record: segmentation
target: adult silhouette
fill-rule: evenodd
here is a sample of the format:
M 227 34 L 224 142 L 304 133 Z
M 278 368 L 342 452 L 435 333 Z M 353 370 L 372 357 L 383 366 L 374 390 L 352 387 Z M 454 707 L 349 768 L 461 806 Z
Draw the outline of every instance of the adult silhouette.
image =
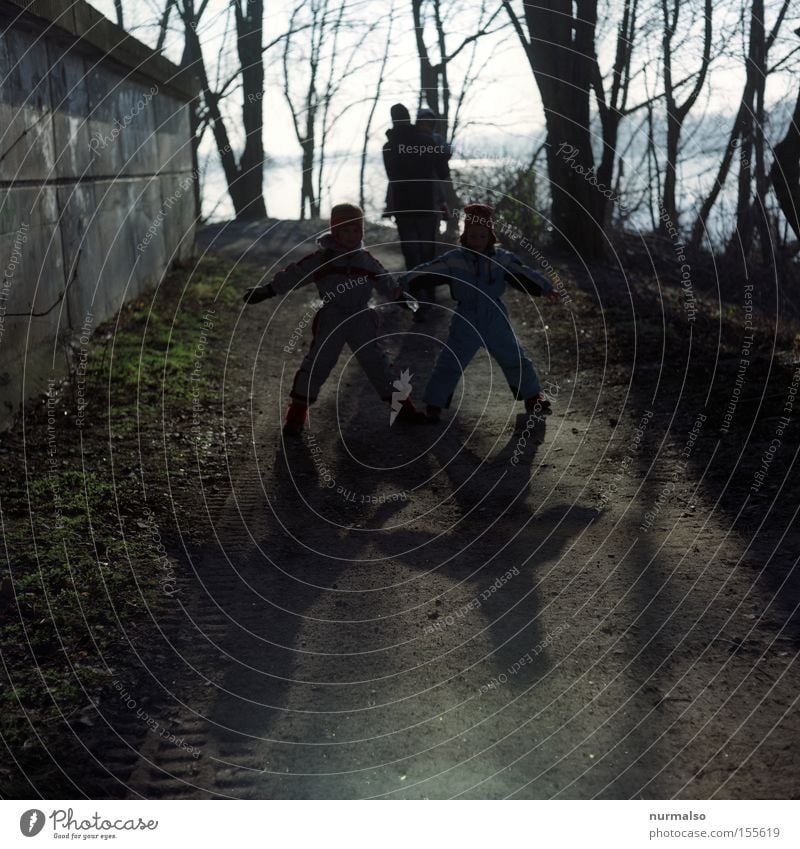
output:
M 387 141 L 383 148 L 384 165 L 389 183 L 385 216 L 394 216 L 406 266 L 409 270 L 434 257 L 437 232 L 441 215 L 442 179 L 447 167 L 448 147 L 445 142 L 411 123 L 410 113 L 403 104 L 395 104 L 391 109 L 393 125 L 387 133 Z M 424 314 L 424 308 L 416 314 Z

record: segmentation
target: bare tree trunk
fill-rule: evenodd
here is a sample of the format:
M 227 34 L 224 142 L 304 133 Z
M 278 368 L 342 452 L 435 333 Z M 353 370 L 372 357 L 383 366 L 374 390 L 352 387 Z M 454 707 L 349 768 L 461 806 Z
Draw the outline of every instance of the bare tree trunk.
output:
M 339 38 L 342 28 L 346 2 L 343 0 L 339 5 L 335 20 L 330 26 L 332 30 L 332 38 L 326 36 L 326 41 L 330 40 L 330 56 L 325 89 L 321 97 L 322 112 L 319 139 L 319 147 L 316 200 L 318 208 L 321 207 L 323 195 L 323 181 L 328 137 L 333 122 L 329 122 L 329 115 L 338 81 L 335 79 L 337 58 L 339 54 Z
M 242 116 L 245 133 L 245 146 L 239 162 L 239 207 L 236 218 L 245 219 L 266 218 L 266 207 L 263 195 L 264 176 L 263 121 L 264 73 L 262 58 L 263 24 L 263 0 L 244 0 L 245 9 L 241 0 L 236 0 L 235 7 L 237 30 L 237 45 L 241 67 L 243 94 Z
M 445 24 L 442 17 L 441 0 L 431 0 L 433 7 L 433 19 L 436 35 L 438 60 L 434 65 L 424 39 L 424 29 L 425 21 L 422 10 L 426 0 L 411 0 L 415 36 L 420 69 L 420 85 L 419 106 L 426 106 L 433 111 L 439 122 L 438 130 L 444 138 L 449 138 L 451 93 L 448 76 L 448 65 L 461 51 L 491 31 L 490 27 L 498 16 L 502 7 L 497 7 L 493 13 L 484 19 L 486 0 L 481 0 L 479 15 L 479 22 L 475 31 L 463 39 L 457 48 L 451 52 L 447 51 Z
M 530 42 L 526 39 L 520 23 L 507 0 L 502 1 L 524 47 L 542 98 L 547 128 L 547 152 L 552 201 L 551 214 L 557 241 L 589 258 L 605 255 L 605 237 L 603 229 L 603 196 L 591 182 L 595 167 L 590 135 L 590 92 L 595 76 L 595 31 L 597 15 L 596 0 L 575 0 L 574 9 L 572 0 L 542 0 L 538 4 L 527 3 L 524 7 Z
M 662 184 L 657 151 L 655 143 L 655 139 L 652 102 L 647 104 L 648 136 L 648 150 L 647 154 L 649 206 L 651 211 L 651 219 L 653 232 L 658 229 L 658 217 L 655 211 L 657 202 L 662 196 Z M 656 189 L 656 195 L 653 199 L 653 189 L 654 185 Z
M 705 18 L 703 51 L 700 68 L 693 88 L 684 103 L 680 105 L 676 102 L 672 74 L 672 43 L 677 27 L 682 0 L 672 0 L 672 10 L 670 11 L 667 0 L 661 0 L 664 28 L 663 49 L 664 88 L 667 116 L 667 152 L 666 171 L 662 204 L 662 230 L 666 231 L 669 227 L 678 225 L 678 214 L 676 202 L 677 167 L 680 136 L 685 119 L 699 96 L 707 74 L 711 56 L 712 14 L 713 10 L 712 0 L 705 0 L 704 9 Z
M 207 4 L 206 0 L 202 4 L 199 12 L 195 12 L 194 0 L 185 0 L 181 13 L 184 24 L 186 44 L 185 54 L 192 70 L 198 77 L 228 189 L 237 219 L 266 217 L 266 210 L 263 198 L 263 152 L 261 111 L 263 103 L 263 70 L 261 54 L 261 34 L 263 11 L 262 0 L 247 0 L 247 15 L 243 15 L 237 4 L 237 41 L 242 62 L 243 93 L 244 97 L 242 119 L 246 134 L 245 150 L 237 164 L 219 105 L 220 95 L 211 89 L 198 34 L 199 20 Z
M 202 214 L 202 201 L 199 174 L 199 147 L 201 139 L 199 112 L 201 97 L 198 93 L 188 105 L 189 111 L 192 168 L 194 173 L 193 192 L 196 220 L 200 221 Z M 185 68 L 192 72 L 188 40 L 184 38 L 184 48 L 181 60 L 180 67 Z
M 434 66 L 430 59 L 429 53 L 424 38 L 424 21 L 421 10 L 426 0 L 411 0 L 414 29 L 420 68 L 420 80 L 419 107 L 426 106 L 432 110 L 437 117 L 442 117 L 439 99 L 439 65 Z M 438 10 L 438 0 L 434 0 L 435 4 Z
M 748 54 L 746 64 L 746 77 L 753 82 L 746 88 L 749 94 L 741 124 L 738 190 L 737 195 L 736 230 L 731 239 L 729 248 L 736 250 L 741 249 L 746 257 L 751 246 L 754 223 L 754 210 L 752 202 L 753 168 L 753 154 L 756 134 L 760 133 L 762 141 L 761 146 L 763 153 L 763 127 L 759 128 L 755 119 L 755 101 L 757 97 L 763 102 L 763 91 L 765 83 L 764 50 L 765 44 L 764 19 L 764 0 L 752 0 Z
M 782 141 L 775 146 L 773 164 L 770 171 L 770 179 L 781 209 L 796 237 L 800 241 L 800 93 L 799 93 L 788 129 Z
M 165 40 L 170 17 L 171 11 L 175 4 L 175 0 L 167 0 L 167 2 L 159 26 L 159 35 L 155 51 L 160 52 L 163 48 Z
M 448 138 L 450 107 L 450 92 L 447 68 L 448 64 L 445 32 L 442 20 L 440 4 L 440 0 L 434 0 L 434 20 L 437 36 L 438 51 L 441 58 L 438 68 L 439 85 L 441 94 L 441 109 L 433 109 L 439 120 L 438 130 L 444 138 Z M 437 102 L 439 97 L 439 89 L 436 93 Z
M 301 220 L 305 219 L 306 208 L 308 208 L 308 214 L 310 218 L 320 218 L 319 202 L 315 195 L 313 179 L 314 153 L 315 142 L 313 134 L 301 143 L 302 153 L 301 207 Z
M 693 226 L 690 243 L 694 248 L 698 247 L 705 231 L 707 220 L 728 176 L 734 155 L 738 147 L 738 141 L 741 131 L 741 125 L 747 113 L 747 104 L 752 100 L 751 81 L 748 77 L 742 97 L 737 115 L 731 130 L 726 148 L 715 179 L 710 191 L 703 203 Z
M 359 182 L 359 201 L 361 208 L 365 209 L 365 174 L 367 154 L 370 134 L 372 123 L 382 89 L 384 75 L 389 55 L 394 19 L 394 11 L 393 6 L 390 13 L 387 35 L 376 86 L 366 124 L 360 163 Z
M 615 60 L 612 72 L 612 78 L 609 103 L 606 102 L 602 77 L 596 55 L 593 50 L 594 66 L 594 88 L 599 109 L 603 136 L 603 150 L 597 174 L 597 181 L 600 186 L 611 186 L 613 178 L 619 128 L 627 103 L 630 80 L 630 71 L 638 5 L 638 0 L 625 0 L 622 20 L 618 28 Z M 600 221 L 604 227 L 607 221 L 610 204 L 605 195 L 601 195 Z
M 238 215 L 238 188 L 237 184 L 238 170 L 220 110 L 217 96 L 211 89 L 197 32 L 199 21 L 194 9 L 194 0 L 184 0 L 184 8 L 183 12 L 186 43 L 186 53 L 189 65 L 199 79 L 212 130 L 220 157 L 228 188 L 235 210 Z
M 313 217 L 319 217 L 323 192 L 326 142 L 335 124 L 360 102 L 351 98 L 349 104 L 335 114 L 330 107 L 346 81 L 365 66 L 373 64 L 371 60 L 358 64 L 364 52 L 363 44 L 378 27 L 379 18 L 365 21 L 363 31 L 356 30 L 363 18 L 348 15 L 352 7 L 344 0 L 340 0 L 335 8 L 331 0 L 297 0 L 291 15 L 289 31 L 284 40 L 283 63 L 283 92 L 292 117 L 293 127 L 302 152 L 301 196 L 301 217 L 305 217 L 306 211 Z M 291 35 L 308 30 L 308 40 L 297 62 L 291 63 L 292 46 Z M 357 37 L 346 39 L 346 46 L 341 46 L 340 32 L 346 32 L 350 37 L 355 32 Z
M 115 11 L 116 13 L 117 25 L 122 29 L 124 29 L 123 8 L 122 4 L 122 0 L 114 0 Z
M 755 223 L 758 230 L 762 261 L 768 267 L 772 260 L 772 235 L 770 231 L 770 223 L 766 207 L 766 198 L 768 190 L 768 181 L 766 172 L 765 151 L 765 94 L 767 73 L 765 45 L 762 44 L 760 59 L 761 68 L 759 74 L 756 92 L 755 133 Z M 763 17 L 762 19 L 762 36 L 763 34 Z
M 699 246 L 711 211 L 726 181 L 739 141 L 747 124 L 754 96 L 756 97 L 756 173 L 757 193 L 763 204 L 769 182 L 766 174 L 763 150 L 763 98 L 767 72 L 766 63 L 769 52 L 777 37 L 788 9 L 790 0 L 784 1 L 772 29 L 764 45 L 763 56 L 759 62 L 761 81 L 753 72 L 748 58 L 745 84 L 739 106 L 717 174 L 708 195 L 703 203 L 693 226 L 690 243 L 695 249 Z M 753 27 L 763 29 L 763 0 L 756 0 L 762 12 L 758 15 L 755 2 L 751 10 L 751 52 L 753 43 L 752 39 Z
M 301 201 L 300 216 L 301 220 L 305 218 L 307 207 L 310 218 L 319 217 L 320 211 L 319 200 L 315 195 L 313 174 L 316 157 L 316 121 L 320 100 L 317 88 L 317 80 L 321 58 L 321 52 L 327 29 L 327 0 L 312 0 L 309 7 L 311 16 L 308 66 L 309 76 L 301 108 L 297 108 L 291 94 L 290 87 L 291 79 L 289 57 L 291 41 L 288 36 L 285 42 L 283 57 L 284 95 L 291 112 L 295 132 L 302 151 L 301 166 Z M 295 7 L 291 17 L 290 31 L 295 30 L 295 20 L 306 4 L 300 1 Z M 304 113 L 305 120 L 301 123 L 301 117 Z

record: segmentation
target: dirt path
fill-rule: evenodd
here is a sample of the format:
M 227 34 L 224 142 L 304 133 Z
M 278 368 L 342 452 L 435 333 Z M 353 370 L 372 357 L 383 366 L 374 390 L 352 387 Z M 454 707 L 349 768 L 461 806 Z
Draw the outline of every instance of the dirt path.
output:
M 654 351 L 639 337 L 642 321 L 659 322 L 609 277 L 599 297 L 590 278 L 574 273 L 571 303 L 529 305 L 514 292 L 507 298 L 513 320 L 543 379 L 558 384 L 553 415 L 531 423 L 485 354 L 471 365 L 452 409 L 439 427 L 394 427 L 360 372 L 344 355 L 314 410 L 307 439 L 284 445 L 279 430 L 287 389 L 308 340 L 284 354 L 314 297 L 310 290 L 242 311 L 229 338 L 216 339 L 224 355 L 226 431 L 241 438 L 172 456 L 167 462 L 196 469 L 196 488 L 172 493 L 185 559 L 181 601 L 162 625 L 160 697 L 149 710 L 186 742 L 179 747 L 150 734 L 127 780 L 131 794 L 152 797 L 345 798 L 553 798 L 784 797 L 796 794 L 800 763 L 790 742 L 796 729 L 797 600 L 791 568 L 793 500 L 770 505 L 732 495 L 718 459 L 735 449 L 693 402 L 682 406 Z M 411 324 L 409 313 L 384 309 L 388 346 L 420 395 L 448 321 L 444 308 L 427 324 Z M 253 245 L 252 231 L 217 239 L 216 248 L 274 261 L 276 245 L 297 245 L 308 231 L 287 223 Z M 227 456 L 229 479 L 208 481 L 202 453 Z M 400 268 L 399 254 L 379 245 L 374 249 L 389 267 Z M 637 346 L 618 343 L 632 327 Z M 377 228 L 367 240 L 383 241 Z

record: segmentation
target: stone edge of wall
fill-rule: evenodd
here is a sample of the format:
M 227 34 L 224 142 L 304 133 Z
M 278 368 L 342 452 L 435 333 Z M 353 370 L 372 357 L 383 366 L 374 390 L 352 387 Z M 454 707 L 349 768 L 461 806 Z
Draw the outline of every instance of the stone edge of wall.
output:
M 83 0 L 25 0 L 3 0 L 2 5 L 15 7 L 20 11 L 47 21 L 99 50 L 106 56 L 188 100 L 192 99 L 199 93 L 199 81 L 185 69 L 180 68 L 116 25 Z

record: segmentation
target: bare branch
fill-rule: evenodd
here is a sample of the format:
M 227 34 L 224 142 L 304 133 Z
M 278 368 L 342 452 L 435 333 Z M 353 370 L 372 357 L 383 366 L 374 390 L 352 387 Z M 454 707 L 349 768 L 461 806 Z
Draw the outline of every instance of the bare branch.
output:
M 529 61 L 532 61 L 532 51 L 531 44 L 526 37 L 520 21 L 510 4 L 509 0 L 502 0 L 502 4 L 506 11 L 516 32 L 520 42 L 528 55 Z
M 504 25 L 492 30 L 488 29 L 501 10 L 501 6 L 496 9 L 484 26 L 476 32 L 465 38 L 459 46 L 452 52 L 444 57 L 440 64 L 446 65 L 462 52 L 465 47 L 482 37 L 500 31 L 506 27 Z
M 171 10 L 175 4 L 175 0 L 167 0 L 166 4 L 159 26 L 159 35 L 156 47 L 156 52 L 161 52 L 163 48 L 166 36 Z

